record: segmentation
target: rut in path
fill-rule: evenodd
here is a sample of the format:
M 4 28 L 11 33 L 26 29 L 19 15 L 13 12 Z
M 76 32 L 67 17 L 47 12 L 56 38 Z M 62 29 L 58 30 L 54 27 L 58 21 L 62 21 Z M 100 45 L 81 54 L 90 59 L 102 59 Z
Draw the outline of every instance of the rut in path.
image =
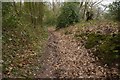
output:
M 88 52 L 88 50 L 84 48 L 83 44 L 80 42 L 78 42 L 71 37 L 72 36 L 63 35 L 59 32 L 52 29 L 50 29 L 49 32 L 49 38 L 45 52 L 45 53 L 42 63 L 42 69 L 39 74 L 38 77 L 44 78 L 49 77 L 47 78 L 64 77 L 69 77 L 86 78 L 90 78 L 88 77 L 94 78 L 92 77 L 96 78 L 105 77 L 112 73 L 112 75 L 117 74 L 117 71 L 114 69 L 110 69 L 103 67 L 102 67 L 97 64 L 96 65 L 97 61 L 94 57 L 92 53 Z

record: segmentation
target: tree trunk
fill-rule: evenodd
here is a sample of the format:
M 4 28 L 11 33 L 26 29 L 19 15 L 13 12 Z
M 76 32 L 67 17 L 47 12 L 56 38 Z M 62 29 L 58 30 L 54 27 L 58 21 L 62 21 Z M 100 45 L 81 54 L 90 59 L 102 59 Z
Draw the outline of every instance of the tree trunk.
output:
M 88 10 L 87 11 L 88 3 L 89 2 L 85 2 L 85 5 L 83 13 L 83 19 L 85 19 L 85 15 Z
M 33 3 L 29 2 L 29 8 L 30 12 L 31 22 L 33 25 L 33 19 L 32 8 L 31 9 L 32 4 Z

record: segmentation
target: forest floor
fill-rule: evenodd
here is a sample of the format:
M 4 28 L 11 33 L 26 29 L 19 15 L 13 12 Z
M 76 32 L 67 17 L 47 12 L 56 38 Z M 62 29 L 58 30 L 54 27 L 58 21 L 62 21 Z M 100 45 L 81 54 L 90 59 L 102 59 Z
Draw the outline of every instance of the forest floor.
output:
M 115 68 L 107 68 L 109 67 L 105 65 L 103 66 L 100 64 L 99 63 L 98 59 L 87 49 L 82 45 L 84 45 L 83 42 L 78 41 L 75 39 L 74 38 L 72 34 L 68 35 L 63 34 L 63 32 L 58 30 L 57 32 L 54 28 L 48 28 L 49 33 L 49 37 L 47 45 L 45 50 L 45 54 L 43 54 L 41 64 L 42 62 L 41 71 L 38 73 L 37 77 L 44 78 L 54 78 L 58 77 L 63 78 L 63 77 L 72 78 L 99 78 L 112 77 L 116 77 L 118 74 L 118 70 Z
M 120 72 L 118 68 L 114 67 L 109 67 L 109 66 L 105 64 L 103 66 L 97 56 L 96 57 L 92 51 L 91 53 L 91 49 L 87 49 L 85 46 L 86 41 L 82 38 L 86 38 L 86 36 L 81 37 L 81 34 L 87 34 L 85 33 L 91 34 L 91 32 L 97 33 L 97 32 L 101 34 L 102 35 L 107 35 L 111 34 L 115 33 L 114 34 L 118 32 L 118 29 L 116 28 L 117 24 L 114 22 L 107 22 L 99 21 L 97 22 L 82 22 L 72 26 L 58 30 L 57 29 L 56 31 L 54 27 L 49 27 L 44 29 L 40 27 L 33 29 L 35 28 L 29 27 L 25 27 L 24 30 L 20 27 L 13 29 L 8 30 L 8 28 L 3 27 L 3 46 L 2 55 L 3 53 L 2 59 L 3 57 L 4 62 L 2 70 L 3 74 L 2 73 L 3 78 L 9 78 L 7 77 L 14 78 L 42 78 L 54 78 L 58 77 L 63 78 L 63 77 L 68 78 L 104 78 L 117 77 L 117 79 L 120 75 Z M 93 34 L 92 37 L 92 41 L 88 41 L 93 44 L 96 41 Z M 111 56 L 108 53 L 107 57 Z M 91 44 L 87 46 L 91 46 Z

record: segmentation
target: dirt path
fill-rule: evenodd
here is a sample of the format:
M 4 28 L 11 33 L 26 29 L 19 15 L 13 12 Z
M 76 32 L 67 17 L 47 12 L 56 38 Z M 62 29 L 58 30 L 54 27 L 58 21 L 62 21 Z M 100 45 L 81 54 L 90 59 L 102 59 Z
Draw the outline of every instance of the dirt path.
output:
M 73 77 L 82 78 L 89 78 L 89 77 L 93 78 L 107 77 L 105 76 L 111 75 L 111 71 L 112 73 L 112 75 L 117 74 L 115 70 L 114 69 L 110 69 L 103 67 L 102 67 L 95 63 L 97 63 L 97 62 L 94 57 L 92 53 L 88 52 L 89 51 L 85 49 L 82 43 L 78 42 L 71 37 L 72 36 L 63 35 L 59 32 L 54 30 L 55 29 L 49 29 L 49 38 L 46 50 L 45 49 L 45 54 L 41 63 L 42 63 L 42 67 L 40 72 L 38 76 L 39 77 L 44 78 L 48 77 L 48 78 L 65 77 L 69 78 Z

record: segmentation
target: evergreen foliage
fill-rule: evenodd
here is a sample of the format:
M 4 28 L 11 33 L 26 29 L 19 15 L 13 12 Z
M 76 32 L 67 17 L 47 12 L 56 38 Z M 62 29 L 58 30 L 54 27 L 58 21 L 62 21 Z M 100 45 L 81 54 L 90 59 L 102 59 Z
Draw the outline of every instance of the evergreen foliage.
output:
M 73 24 L 77 22 L 79 22 L 79 15 L 78 4 L 77 3 L 73 3 L 67 2 L 68 3 L 64 3 L 64 4 L 61 8 L 61 14 L 58 16 L 57 21 L 57 28 L 60 28 L 68 26 Z
M 120 1 L 116 2 L 113 2 L 113 3 L 109 5 L 109 11 L 112 16 L 115 20 L 120 21 Z

